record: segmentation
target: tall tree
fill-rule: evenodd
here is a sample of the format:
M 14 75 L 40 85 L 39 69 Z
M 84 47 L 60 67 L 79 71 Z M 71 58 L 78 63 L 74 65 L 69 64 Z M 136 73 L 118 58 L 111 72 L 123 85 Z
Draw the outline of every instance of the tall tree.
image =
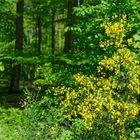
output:
M 77 7 L 77 2 L 79 1 L 76 0 L 68 0 L 67 7 L 68 11 L 67 9 L 67 21 L 66 26 L 70 28 L 71 28 L 74 23 L 75 19 L 74 21 L 75 18 L 73 13 L 73 9 L 76 5 Z M 67 29 L 69 30 L 65 33 L 65 41 L 64 52 L 68 52 L 73 46 L 73 38 L 72 34 L 71 29 Z
M 82 5 L 83 4 L 83 0 L 79 0 L 79 5 Z
M 15 51 L 22 51 L 23 47 L 23 12 L 24 4 L 24 0 L 18 0 L 16 7 L 17 12 L 16 25 L 16 38 L 15 47 Z M 22 65 L 18 64 L 14 66 L 13 65 L 12 74 L 11 81 L 9 89 L 10 92 L 17 93 L 19 92 L 19 86 L 20 76 L 21 66 Z

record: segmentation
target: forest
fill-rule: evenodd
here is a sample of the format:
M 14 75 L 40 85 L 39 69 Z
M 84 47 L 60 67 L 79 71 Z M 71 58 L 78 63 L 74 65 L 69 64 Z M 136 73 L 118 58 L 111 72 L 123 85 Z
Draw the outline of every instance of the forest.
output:
M 140 0 L 0 0 L 0 140 L 140 140 Z

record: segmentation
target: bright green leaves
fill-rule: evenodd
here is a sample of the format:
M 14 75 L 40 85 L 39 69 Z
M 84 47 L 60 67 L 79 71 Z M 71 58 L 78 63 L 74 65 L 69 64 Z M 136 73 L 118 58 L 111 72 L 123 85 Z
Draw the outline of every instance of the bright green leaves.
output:
M 5 68 L 4 67 L 3 63 L 1 61 L 0 64 L 0 71 L 4 71 Z
M 133 37 L 135 41 L 134 46 L 135 50 L 136 48 L 139 49 L 140 49 L 140 34 L 138 33 L 133 36 Z

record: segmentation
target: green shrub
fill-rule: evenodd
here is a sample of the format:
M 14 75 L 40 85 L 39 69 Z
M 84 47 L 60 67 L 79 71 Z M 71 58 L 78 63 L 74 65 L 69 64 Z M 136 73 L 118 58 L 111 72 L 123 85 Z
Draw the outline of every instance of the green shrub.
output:
M 64 86 L 52 89 L 52 90 L 60 108 L 61 112 L 65 118 L 70 124 L 70 128 L 79 139 L 82 138 L 86 139 L 87 134 L 89 134 L 88 139 L 92 137 L 96 139 L 115 139 L 124 140 L 129 138 L 130 132 L 134 129 L 133 124 L 138 118 L 140 108 L 139 104 L 137 100 L 139 96 L 140 92 L 140 67 L 137 53 L 135 53 L 131 50 L 129 46 L 133 46 L 133 39 L 131 38 L 126 39 L 126 35 L 131 29 L 131 25 L 127 24 L 126 15 L 122 15 L 122 19 L 116 17 L 112 22 L 106 21 L 100 26 L 104 28 L 105 33 L 104 38 L 99 47 L 105 51 L 104 58 L 100 61 L 98 66 L 96 75 L 87 76 L 79 74 L 75 75 L 75 79 L 79 87 L 75 89 L 68 87 Z M 83 125 L 75 125 L 80 121 Z M 110 50 L 110 54 L 106 53 Z

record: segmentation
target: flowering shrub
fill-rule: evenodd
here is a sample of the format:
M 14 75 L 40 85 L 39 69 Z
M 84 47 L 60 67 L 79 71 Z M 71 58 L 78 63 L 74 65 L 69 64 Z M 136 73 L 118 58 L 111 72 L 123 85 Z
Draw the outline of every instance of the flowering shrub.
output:
M 97 68 L 97 75 L 86 76 L 78 74 L 74 76 L 75 79 L 78 85 L 78 89 L 73 89 L 65 86 L 56 88 L 53 89 L 54 95 L 58 97 L 57 101 L 58 101 L 61 108 L 61 112 L 65 117 L 66 120 L 74 123 L 77 118 L 81 120 L 83 127 L 81 127 L 81 131 L 76 131 L 77 135 L 81 135 L 85 132 L 92 133 L 95 139 L 116 139 L 123 140 L 128 139 L 129 134 L 130 134 L 133 121 L 137 119 L 140 109 L 137 99 L 140 93 L 140 62 L 139 62 L 136 54 L 130 50 L 128 46 L 133 45 L 133 38 L 126 38 L 126 34 L 131 30 L 131 25 L 127 23 L 126 15 L 122 15 L 122 18 L 113 17 L 112 22 L 106 21 L 101 25 L 105 31 L 104 40 L 100 43 L 100 47 L 107 51 L 108 51 L 108 48 L 111 49 L 112 55 L 105 55 L 103 60 L 99 61 L 99 65 Z
M 112 19 L 113 23 L 108 21 L 111 19 L 109 19 L 102 24 L 101 23 L 101 28 L 102 26 L 105 30 L 105 34 L 107 35 L 104 36 L 106 40 L 106 41 L 101 42 L 100 47 L 105 47 L 105 48 L 113 46 L 114 49 L 114 47 L 117 48 L 123 48 L 127 46 L 125 45 L 131 45 L 133 41 L 132 42 L 132 38 L 130 38 L 126 40 L 124 40 L 124 36 L 125 37 L 127 32 L 131 31 L 131 26 L 128 22 L 127 24 L 126 15 L 122 15 L 122 17 L 120 20 L 117 15 L 113 16 L 112 15 Z

